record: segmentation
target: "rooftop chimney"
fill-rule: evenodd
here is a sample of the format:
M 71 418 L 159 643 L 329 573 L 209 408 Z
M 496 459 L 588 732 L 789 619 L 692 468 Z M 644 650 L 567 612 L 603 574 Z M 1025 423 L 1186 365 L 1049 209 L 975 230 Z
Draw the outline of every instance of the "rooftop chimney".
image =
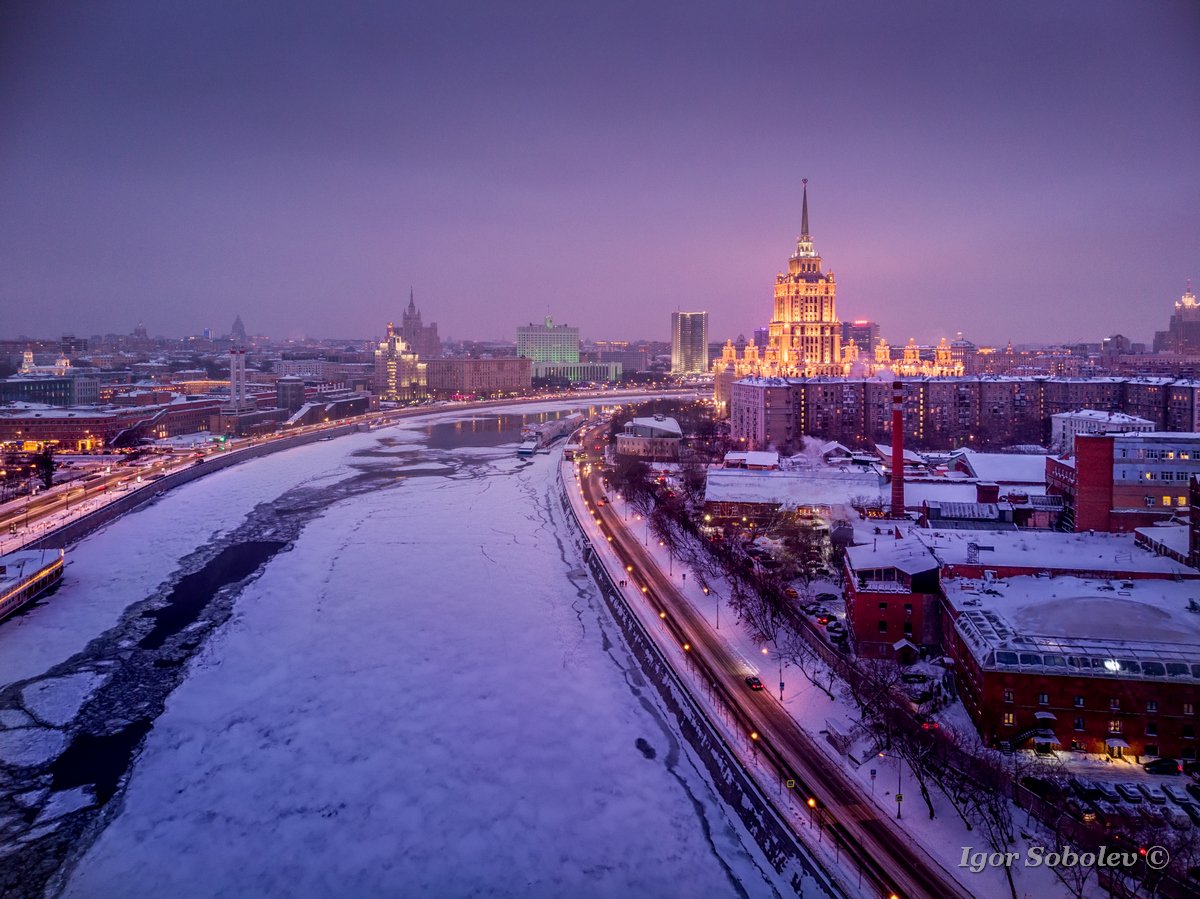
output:
M 904 451 L 903 388 L 901 381 L 894 381 L 893 386 L 892 417 L 892 448 L 891 517 L 896 518 L 903 518 L 905 513 L 904 490 Z

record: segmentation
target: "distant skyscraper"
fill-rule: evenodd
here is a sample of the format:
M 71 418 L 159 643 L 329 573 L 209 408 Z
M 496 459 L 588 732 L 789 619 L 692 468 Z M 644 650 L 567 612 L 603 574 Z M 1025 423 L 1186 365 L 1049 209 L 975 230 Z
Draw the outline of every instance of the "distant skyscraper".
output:
M 236 413 L 247 411 L 253 408 L 253 401 L 249 398 L 247 388 L 246 356 L 245 349 L 232 348 L 229 355 L 230 367 L 230 410 Z M 239 319 L 237 324 L 241 324 Z
M 535 363 L 545 362 L 580 363 L 580 345 L 578 328 L 565 325 L 554 325 L 552 318 L 548 316 L 543 325 L 531 324 L 517 327 L 516 356 L 528 358 Z
M 672 374 L 686 374 L 707 373 L 709 365 L 707 312 L 673 312 L 671 320 L 672 340 Z
M 1189 354 L 1200 354 L 1200 307 L 1189 279 L 1184 293 L 1174 305 L 1175 312 L 1170 318 L 1167 330 L 1156 332 L 1153 345 L 1154 352 Z
M 436 323 L 423 324 L 420 312 L 415 305 L 414 293 L 410 287 L 410 301 L 402 317 L 400 333 L 405 343 L 423 359 L 435 358 L 441 355 L 441 344 Z
M 375 390 L 385 402 L 406 402 L 425 396 L 427 383 L 426 364 L 419 361 L 418 357 L 395 329 L 393 323 L 388 322 L 385 340 L 379 344 L 375 352 Z
M 868 320 L 856 320 L 842 323 L 842 345 L 848 344 L 852 338 L 858 347 L 865 352 L 871 352 L 878 342 L 880 337 L 880 326 L 876 322 Z
M 769 341 L 769 327 L 754 328 L 753 335 L 753 341 L 760 350 L 766 347 Z
M 239 314 L 232 325 L 230 335 L 235 345 L 244 346 L 248 341 L 246 329 Z

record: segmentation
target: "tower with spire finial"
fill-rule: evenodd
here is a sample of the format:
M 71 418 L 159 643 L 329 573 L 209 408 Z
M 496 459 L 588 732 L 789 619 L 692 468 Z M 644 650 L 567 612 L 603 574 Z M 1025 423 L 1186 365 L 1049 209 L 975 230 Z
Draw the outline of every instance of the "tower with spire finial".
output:
M 415 304 L 415 290 L 410 286 L 410 297 L 409 302 L 401 317 L 400 333 L 406 344 L 414 350 L 421 359 L 435 358 L 441 355 L 441 345 L 436 323 L 423 324 L 421 314 Z
M 773 317 L 768 329 L 769 343 L 763 354 L 771 373 L 783 375 L 828 375 L 842 374 L 841 323 L 836 314 L 836 284 L 833 271 L 822 271 L 822 260 L 814 247 L 810 229 L 806 179 L 802 180 L 801 234 L 789 259 L 787 272 L 778 274 L 775 280 Z
M 1186 283 L 1185 290 L 1181 297 L 1174 303 L 1174 311 L 1169 320 L 1167 330 L 1155 332 L 1153 347 L 1155 353 L 1174 353 L 1188 355 L 1200 355 L 1200 308 L 1189 277 Z

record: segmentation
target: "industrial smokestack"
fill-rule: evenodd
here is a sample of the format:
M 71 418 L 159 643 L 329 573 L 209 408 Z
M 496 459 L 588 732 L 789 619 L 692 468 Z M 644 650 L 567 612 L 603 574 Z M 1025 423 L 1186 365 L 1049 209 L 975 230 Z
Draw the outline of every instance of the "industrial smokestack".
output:
M 904 462 L 903 445 L 904 441 L 903 398 L 903 384 L 896 380 L 893 384 L 892 417 L 892 451 L 891 514 L 893 518 L 903 518 L 905 513 L 904 490 Z

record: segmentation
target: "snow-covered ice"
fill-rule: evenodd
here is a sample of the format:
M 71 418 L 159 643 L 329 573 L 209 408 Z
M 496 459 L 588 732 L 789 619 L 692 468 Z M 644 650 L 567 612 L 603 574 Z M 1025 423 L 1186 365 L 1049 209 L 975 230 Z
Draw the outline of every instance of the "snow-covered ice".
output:
M 3 645 L 51 633 L 50 645 L 19 651 L 0 677 L 7 684 L 45 672 L 117 622 L 126 607 L 154 593 L 188 554 L 215 534 L 232 531 L 251 509 L 299 485 L 328 486 L 368 466 L 397 466 L 374 490 L 327 505 L 236 599 L 232 618 L 203 643 L 134 760 L 128 786 L 110 802 L 108 826 L 72 863 L 65 896 L 690 895 L 770 895 L 786 890 L 720 800 L 622 645 L 564 535 L 552 456 L 518 461 L 511 446 L 420 451 L 421 434 L 406 426 L 302 447 L 201 479 L 116 523 L 75 551 L 69 577 L 57 595 L 0 636 Z M 59 792 L 56 808 L 86 803 L 87 793 Z

